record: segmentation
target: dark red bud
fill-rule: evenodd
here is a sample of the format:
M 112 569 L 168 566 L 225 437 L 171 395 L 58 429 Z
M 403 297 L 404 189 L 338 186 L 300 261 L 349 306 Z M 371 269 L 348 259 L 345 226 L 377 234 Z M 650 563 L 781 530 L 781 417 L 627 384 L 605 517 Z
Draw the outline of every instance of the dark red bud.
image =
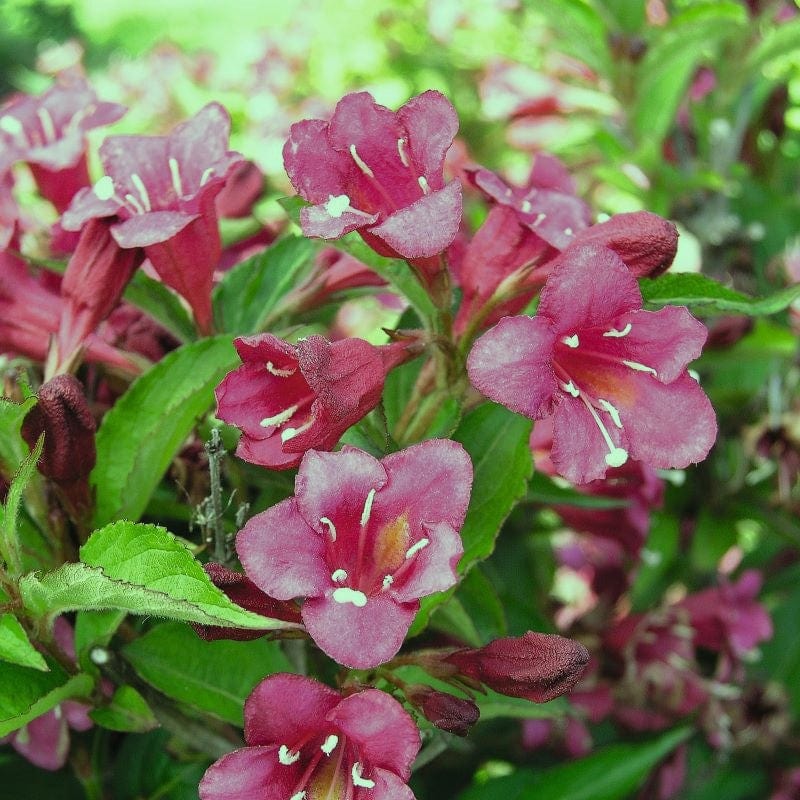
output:
M 522 637 L 509 637 L 497 639 L 482 648 L 458 650 L 445 657 L 445 661 L 457 667 L 463 675 L 479 681 L 497 692 L 538 702 L 546 702 L 569 691 L 575 684 L 583 672 L 589 660 L 589 654 L 583 645 L 560 636 L 529 631 Z
M 562 258 L 571 251 L 572 247 L 590 244 L 601 245 L 614 251 L 636 277 L 654 277 L 664 272 L 672 262 L 677 251 L 678 233 L 674 224 L 651 212 L 641 211 L 615 215 L 606 221 L 592 226 L 580 232 L 575 241 L 565 252 Z
M 428 686 L 416 685 L 406 690 L 406 695 L 409 701 L 420 710 L 427 720 L 431 722 L 436 727 L 459 736 L 467 736 L 471 727 L 479 720 L 480 712 L 476 704 L 470 699 L 457 697 L 449 693 L 437 691 Z
M 214 585 L 221 589 L 232 601 L 243 608 L 266 617 L 291 622 L 301 623 L 299 609 L 295 603 L 276 600 L 263 592 L 246 576 L 217 563 L 211 562 L 204 565 L 205 570 Z M 247 641 L 259 638 L 273 632 L 268 629 L 263 631 L 231 628 L 227 627 L 192 624 L 199 637 L 207 641 L 213 641 L 221 639 Z
M 39 472 L 61 486 L 68 486 L 87 479 L 96 462 L 95 438 L 96 424 L 88 405 L 81 384 L 73 375 L 57 375 L 44 384 L 38 394 L 38 403 L 27 414 L 22 424 L 21 435 L 28 445 L 33 449 L 41 433 L 45 434 L 43 450 L 38 464 Z

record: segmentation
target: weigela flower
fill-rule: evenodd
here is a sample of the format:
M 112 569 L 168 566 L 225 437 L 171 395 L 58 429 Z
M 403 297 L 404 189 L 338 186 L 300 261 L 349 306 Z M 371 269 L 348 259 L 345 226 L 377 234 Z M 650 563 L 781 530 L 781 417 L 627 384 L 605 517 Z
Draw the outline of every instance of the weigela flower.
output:
M 589 654 L 582 644 L 560 636 L 529 631 L 524 636 L 499 638 L 480 648 L 475 649 L 467 648 L 454 651 L 445 657 L 444 661 L 457 668 L 460 675 L 485 685 L 500 693 L 540 703 L 546 702 L 569 691 L 579 679 L 589 660 Z
M 461 184 L 456 180 L 444 185 L 443 162 L 459 125 L 453 105 L 440 93 L 430 90 L 411 99 L 395 113 L 376 103 L 368 92 L 348 94 L 340 100 L 329 123 L 320 119 L 304 120 L 293 125 L 283 151 L 285 168 L 296 191 L 313 205 L 300 211 L 304 235 L 332 239 L 358 229 L 367 243 L 383 255 L 416 259 L 431 257 L 443 252 L 455 237 L 461 220 L 462 205 Z
M 552 272 L 541 295 L 537 316 L 506 317 L 477 341 L 468 358 L 468 372 L 473 385 L 491 399 L 533 419 L 554 416 L 552 460 L 556 469 L 575 484 L 584 483 L 604 477 L 609 467 L 620 467 L 631 457 L 660 468 L 683 467 L 705 458 L 716 437 L 716 420 L 709 400 L 685 367 L 700 354 L 707 331 L 684 307 L 666 307 L 656 312 L 642 311 L 642 298 L 634 277 L 617 255 L 607 248 L 589 246 L 578 248 Z
M 10 172 L 5 174 L 0 173 L 0 251 L 5 250 L 11 243 L 17 233 L 17 225 L 19 217 L 19 209 L 13 194 L 13 177 Z
M 301 463 L 296 481 L 296 495 L 252 518 L 237 536 L 237 551 L 248 577 L 267 594 L 280 600 L 306 597 L 300 611 L 304 625 L 319 647 L 339 663 L 356 668 L 371 668 L 395 656 L 419 608 L 419 598 L 448 588 L 457 582 L 456 565 L 463 551 L 459 532 L 466 513 L 472 481 L 471 459 L 459 444 L 446 440 L 429 440 L 379 460 L 362 451 L 347 447 L 337 453 L 308 452 Z
M 419 709 L 423 716 L 436 727 L 459 736 L 467 736 L 471 728 L 480 718 L 479 708 L 473 700 L 456 696 L 450 693 L 437 691 L 429 686 L 419 684 L 407 687 L 404 691 L 409 702 Z
M 37 97 L 22 95 L 15 97 L 0 109 L 0 150 L 5 150 L 5 156 L 0 156 L 0 172 L 15 161 L 26 161 L 30 167 L 42 195 L 52 202 L 60 212 L 66 208 L 77 191 L 90 184 L 86 161 L 86 131 L 111 124 L 123 116 L 127 109 L 119 104 L 99 101 L 94 91 L 83 78 L 70 73 L 62 75 L 48 91 Z
M 308 449 L 331 450 L 345 431 L 378 405 L 382 393 L 386 372 L 413 355 L 402 342 L 376 347 L 361 339 L 351 338 L 330 343 L 323 336 L 313 335 L 292 345 L 270 334 L 236 338 L 235 347 L 244 364 L 227 375 L 216 390 L 218 418 L 241 428 L 243 434 L 236 451 L 238 456 L 246 461 L 275 469 L 287 469 L 297 466 Z
M 205 332 L 210 330 L 212 321 L 211 292 L 214 271 L 220 258 L 221 246 L 215 202 L 233 168 L 244 160 L 241 155 L 228 150 L 230 119 L 222 105 L 211 103 L 166 136 L 115 136 L 107 138 L 99 150 L 105 174 L 93 187 L 79 192 L 61 219 L 65 230 L 78 230 L 91 218 L 118 217 L 111 227 L 112 234 L 122 249 L 142 248 L 161 279 L 189 302 L 199 328 Z
M 367 689 L 345 696 L 312 679 L 298 675 L 278 674 L 266 678 L 251 692 L 244 709 L 246 747 L 225 755 L 208 769 L 199 785 L 200 800 L 308 800 L 342 798 L 350 800 L 413 800 L 414 796 L 407 785 L 411 764 L 420 748 L 420 735 L 412 719 L 390 695 L 375 689 Z

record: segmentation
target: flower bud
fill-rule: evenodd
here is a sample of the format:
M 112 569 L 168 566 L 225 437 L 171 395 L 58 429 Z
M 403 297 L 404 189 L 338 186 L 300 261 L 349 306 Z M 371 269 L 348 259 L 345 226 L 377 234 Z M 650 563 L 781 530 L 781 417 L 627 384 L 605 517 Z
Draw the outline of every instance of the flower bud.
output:
M 428 686 L 420 685 L 415 685 L 407 689 L 406 694 L 409 701 L 422 712 L 426 719 L 439 729 L 461 736 L 468 735 L 470 728 L 479 720 L 480 712 L 475 702 L 467 698 L 457 697 L 449 693 L 437 691 Z
M 445 657 L 445 661 L 457 667 L 464 676 L 477 680 L 500 693 L 541 703 L 546 702 L 569 691 L 576 683 L 589 660 L 589 653 L 581 644 L 557 635 L 539 633 L 528 631 L 524 636 L 500 638 L 481 648 L 458 650 Z

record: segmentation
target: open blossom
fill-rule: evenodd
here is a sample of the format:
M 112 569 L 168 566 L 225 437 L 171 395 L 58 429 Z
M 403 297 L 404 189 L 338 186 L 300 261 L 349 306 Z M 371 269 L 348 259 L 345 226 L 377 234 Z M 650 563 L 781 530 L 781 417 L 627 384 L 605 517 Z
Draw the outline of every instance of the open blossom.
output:
M 267 594 L 280 600 L 305 597 L 300 613 L 307 630 L 319 647 L 338 662 L 354 668 L 369 668 L 385 662 L 397 653 L 418 609 L 419 598 L 448 588 L 457 582 L 456 565 L 463 551 L 460 534 L 470 495 L 472 472 L 469 456 L 459 444 L 446 440 L 429 440 L 379 460 L 350 446 L 337 453 L 308 452 L 301 463 L 296 481 L 296 495 L 252 518 L 237 537 L 237 551 L 248 577 Z
M 621 467 L 631 457 L 658 468 L 683 467 L 705 458 L 716 437 L 716 420 L 709 400 L 685 367 L 699 355 L 708 332 L 684 307 L 667 307 L 655 312 L 644 311 L 636 279 L 615 253 L 605 247 L 588 246 L 575 249 L 551 274 L 542 293 L 537 316 L 506 317 L 476 342 L 467 361 L 471 383 L 488 397 L 534 419 L 554 416 L 552 462 L 558 471 L 574 483 L 584 483 L 604 477 L 609 467 Z
M 267 677 L 251 692 L 244 709 L 246 747 L 225 755 L 208 769 L 199 785 L 200 800 L 315 800 L 341 798 L 352 800 L 414 800 L 414 795 L 406 784 L 410 776 L 411 763 L 419 751 L 421 740 L 416 725 L 399 703 L 386 693 L 375 689 L 368 689 L 345 696 L 308 677 L 281 673 Z
M 30 167 L 41 193 L 61 211 L 67 207 L 76 192 L 90 184 L 86 160 L 86 132 L 92 129 L 111 124 L 124 115 L 126 108 L 118 104 L 100 101 L 84 78 L 71 74 L 65 74 L 48 90 L 39 97 L 24 95 L 16 96 L 0 109 L 0 160 L 0 173 L 14 161 L 26 161 Z
M 345 431 L 378 405 L 382 392 L 386 373 L 412 355 L 403 342 L 376 347 L 357 337 L 331 343 L 321 336 L 313 335 L 292 345 L 270 334 L 236 338 L 235 347 L 244 364 L 227 375 L 216 390 L 218 418 L 241 428 L 243 434 L 236 451 L 238 456 L 246 461 L 275 469 L 288 469 L 298 465 L 303 455 L 308 449 L 331 450 Z
M 221 246 L 215 202 L 231 171 L 242 162 L 242 155 L 228 150 L 230 119 L 222 105 L 211 103 L 166 136 L 111 136 L 100 147 L 100 157 L 106 174 L 93 186 L 78 193 L 61 220 L 65 230 L 78 230 L 90 219 L 116 217 L 110 231 L 121 248 L 142 248 L 161 279 L 189 302 L 199 328 L 209 332 L 212 322 L 211 293 L 214 271 L 220 259 Z
M 382 255 L 418 259 L 439 255 L 454 239 L 461 221 L 462 201 L 460 182 L 456 180 L 444 185 L 443 162 L 459 125 L 453 106 L 441 93 L 430 90 L 411 99 L 395 113 L 376 103 L 368 92 L 350 93 L 340 100 L 329 123 L 320 119 L 304 120 L 292 126 L 283 151 L 285 168 L 296 191 L 313 205 L 302 210 L 301 219 L 304 235 L 332 239 L 358 229 L 367 243 Z

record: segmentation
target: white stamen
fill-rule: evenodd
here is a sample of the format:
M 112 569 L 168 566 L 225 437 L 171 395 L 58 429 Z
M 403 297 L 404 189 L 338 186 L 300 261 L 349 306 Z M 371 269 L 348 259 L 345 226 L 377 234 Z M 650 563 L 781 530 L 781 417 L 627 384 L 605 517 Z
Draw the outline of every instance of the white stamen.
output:
M 364 174 L 371 178 L 375 178 L 374 174 L 367 164 L 359 157 L 354 144 L 351 144 L 349 150 L 351 156 L 358 167 Z
M 306 796 L 306 792 L 305 790 L 301 790 L 293 795 L 290 799 L 291 800 L 305 800 Z
M 513 193 L 511 189 L 510 188 L 506 188 L 504 192 L 504 195 L 507 197 L 511 197 Z
M 179 165 L 177 161 L 174 157 L 169 157 L 168 162 L 171 175 L 172 183 L 177 195 L 179 198 L 183 196 L 183 191 L 182 182 L 179 169 Z
M 422 538 L 411 546 L 406 552 L 405 559 L 409 559 L 418 552 L 422 550 L 430 544 L 430 540 L 427 538 Z
M 102 666 L 106 664 L 110 661 L 110 655 L 109 651 L 101 647 L 95 647 L 91 649 L 89 656 L 92 662 L 99 666 Z
M 521 210 L 525 213 L 530 213 L 532 207 L 530 201 L 526 200 L 524 200 L 521 204 Z
M 567 392 L 572 396 L 576 398 L 580 396 L 580 392 L 571 380 L 566 384 L 562 384 L 562 389 Z
M 298 409 L 298 405 L 294 405 L 286 409 L 271 417 L 262 419 L 260 422 L 260 426 L 264 427 L 279 426 L 288 421 Z
M 392 575 L 387 575 L 383 578 L 382 587 L 384 591 L 389 589 L 389 587 L 393 584 L 394 580 Z
M 700 376 L 698 372 L 692 369 L 689 369 L 688 372 L 689 376 L 699 383 L 700 381 Z
M 113 197 L 115 190 L 113 179 L 107 175 L 103 175 L 95 184 L 93 188 L 93 192 L 99 200 L 104 201 L 111 199 Z
M 63 712 L 60 705 L 58 705 L 54 707 L 53 712 L 54 717 L 59 721 L 62 717 Z
M 309 429 L 315 421 L 315 417 L 311 417 L 306 423 L 297 428 L 291 428 L 293 427 L 285 428 L 281 433 L 281 441 L 284 443 Z
M 266 365 L 267 371 L 271 374 L 278 377 L 288 377 L 292 375 L 296 372 L 296 367 L 288 369 L 282 369 L 275 367 L 271 361 L 268 361 Z
M 536 218 L 532 224 L 533 228 L 537 226 L 546 219 L 546 214 L 544 213 L 539 213 Z
M 620 332 L 615 329 L 611 329 L 603 333 L 603 337 L 614 338 L 621 338 L 627 336 L 630 332 L 632 328 L 632 325 L 629 321 Z
M 52 117 L 47 109 L 42 107 L 37 110 L 37 115 L 40 121 L 46 142 L 55 142 L 57 138 L 57 134 L 55 128 Z
M 205 185 L 209 181 L 212 176 L 214 172 L 214 168 L 209 166 L 203 173 L 201 177 L 200 184 L 201 187 Z
M 408 168 L 410 164 L 405 148 L 406 140 L 403 138 L 399 138 L 397 141 L 397 147 L 399 156 L 402 163 L 404 167 Z
M 321 746 L 321 750 L 326 756 L 330 756 L 331 754 L 338 744 L 339 738 L 336 734 L 330 734 L 325 741 Z
M 353 785 L 356 787 L 367 788 L 375 788 L 375 783 L 373 780 L 362 778 L 362 766 L 358 761 L 353 764 L 351 775 L 352 774 Z
M 143 181 L 137 173 L 132 173 L 130 177 L 131 181 L 141 196 L 143 204 L 147 212 L 152 211 L 152 208 L 149 195 Z
M 364 607 L 367 602 L 367 597 L 363 592 L 346 587 L 342 587 L 334 590 L 332 597 L 335 602 L 342 604 L 350 603 L 359 608 Z
M 626 463 L 629 455 L 625 449 L 617 447 L 611 438 L 606 428 L 594 407 L 584 398 L 582 398 L 587 408 L 598 427 L 609 450 L 605 457 L 605 461 L 608 466 L 615 467 L 619 467 Z
M 5 115 L 0 118 L 0 129 L 13 136 L 20 136 L 24 137 L 24 127 L 19 119 L 11 115 Z
M 281 745 L 278 754 L 279 762 L 284 765 L 290 765 L 298 761 L 300 757 L 300 753 L 290 751 L 286 745 Z
M 635 371 L 645 372 L 657 377 L 657 373 L 655 369 L 645 365 L 638 362 L 626 360 L 622 360 L 622 363 L 626 366 Z
M 562 343 L 571 348 L 574 349 L 578 348 L 579 344 L 579 338 L 577 334 L 573 334 L 573 335 L 561 338 Z
M 598 403 L 604 410 L 608 412 L 616 426 L 621 429 L 623 428 L 618 409 L 608 401 L 603 399 L 598 399 Z
M 329 195 L 329 199 L 324 206 L 326 213 L 333 218 L 339 219 L 346 211 L 350 210 L 350 199 L 348 195 L 343 194 L 337 196 Z
M 362 528 L 366 526 L 370 517 L 376 491 L 374 488 L 369 490 L 364 506 L 361 517 L 360 524 Z
M 348 574 L 344 569 L 339 568 L 334 571 L 331 575 L 331 580 L 336 583 L 342 583 L 347 580 Z
M 332 542 L 336 541 L 337 532 L 334 523 L 330 519 L 326 517 L 319 518 L 321 523 L 328 526 L 328 531 Z M 338 573 L 344 572 L 344 570 L 338 570 L 333 574 L 335 575 Z M 342 580 L 346 579 L 346 572 L 344 576 Z M 333 577 L 333 580 L 337 580 L 337 578 Z
M 30 733 L 28 727 L 24 726 L 17 731 L 15 735 L 15 743 L 21 745 L 27 745 L 30 741 Z
M 140 214 L 144 214 L 145 210 L 143 206 L 135 196 L 129 193 L 125 195 L 125 199 L 129 205 L 131 205 L 134 209 L 135 213 Z
M 571 228 L 572 227 L 568 227 L 564 229 L 563 233 L 567 236 L 572 236 L 574 232 Z
M 431 192 L 431 190 L 427 180 L 424 176 L 419 176 L 417 180 L 419 185 L 422 190 L 424 195 L 429 195 Z

